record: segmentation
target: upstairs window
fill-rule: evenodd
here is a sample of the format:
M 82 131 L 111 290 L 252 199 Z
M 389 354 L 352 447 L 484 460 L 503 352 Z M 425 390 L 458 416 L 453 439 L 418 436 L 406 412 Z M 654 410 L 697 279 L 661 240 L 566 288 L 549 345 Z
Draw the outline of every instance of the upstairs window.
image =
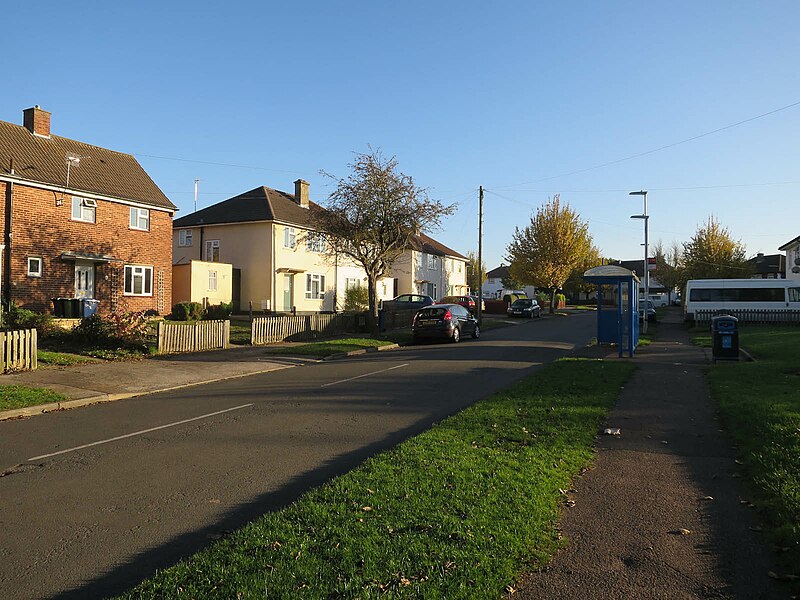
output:
M 437 267 L 437 258 L 435 255 L 429 254 L 427 256 L 427 265 L 428 269 L 436 269 Z
M 92 223 L 96 223 L 96 213 L 97 203 L 94 199 L 75 197 L 73 195 L 72 202 L 72 220 Z
M 206 240 L 205 245 L 205 260 L 208 262 L 220 262 L 220 240 Z
M 145 231 L 149 231 L 150 227 L 150 210 L 136 207 L 130 207 L 130 228 Z
M 295 248 L 296 240 L 296 231 L 294 227 L 284 227 L 284 248 Z
M 191 229 L 186 230 L 179 230 L 178 244 L 179 246 L 190 247 L 193 245 L 193 234 Z
M 326 244 L 325 239 L 323 235 L 315 232 L 308 232 L 306 236 L 306 250 L 310 252 L 316 252 L 320 253 L 326 251 Z

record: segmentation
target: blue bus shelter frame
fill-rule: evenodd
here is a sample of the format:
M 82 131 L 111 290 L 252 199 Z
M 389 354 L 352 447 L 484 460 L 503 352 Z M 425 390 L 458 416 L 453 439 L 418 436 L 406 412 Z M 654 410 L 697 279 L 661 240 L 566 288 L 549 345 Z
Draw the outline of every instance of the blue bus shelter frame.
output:
M 638 309 L 639 289 L 639 279 L 632 271 L 616 265 L 603 265 L 586 271 L 583 276 L 583 280 L 597 285 L 597 343 L 602 344 L 617 344 L 618 356 L 623 357 L 627 351 L 629 357 L 633 357 L 639 342 L 639 313 Z M 616 297 L 615 304 L 605 304 L 603 295 L 604 285 L 615 291 L 611 295 Z

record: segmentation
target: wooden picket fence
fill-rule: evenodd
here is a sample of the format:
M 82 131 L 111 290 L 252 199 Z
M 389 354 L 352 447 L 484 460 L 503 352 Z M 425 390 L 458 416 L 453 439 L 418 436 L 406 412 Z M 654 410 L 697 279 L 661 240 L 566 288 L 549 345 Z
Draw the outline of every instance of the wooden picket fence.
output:
M 2 365 L 2 372 L 37 369 L 38 363 L 38 338 L 36 329 L 0 332 L 0 365 Z
M 190 323 L 158 321 L 158 354 L 167 353 L 190 352 L 230 348 L 230 320 L 213 320 Z
M 731 314 L 742 322 L 762 324 L 800 324 L 800 311 L 796 310 L 766 309 L 733 309 L 726 310 L 722 313 L 717 310 L 695 310 L 695 323 L 698 325 L 710 324 L 712 317 L 722 314 Z
M 331 337 L 346 333 L 353 333 L 366 330 L 366 314 L 310 314 L 308 315 L 290 315 L 259 317 L 253 318 L 251 325 L 251 345 L 260 345 L 290 341 L 304 341 L 327 337 Z

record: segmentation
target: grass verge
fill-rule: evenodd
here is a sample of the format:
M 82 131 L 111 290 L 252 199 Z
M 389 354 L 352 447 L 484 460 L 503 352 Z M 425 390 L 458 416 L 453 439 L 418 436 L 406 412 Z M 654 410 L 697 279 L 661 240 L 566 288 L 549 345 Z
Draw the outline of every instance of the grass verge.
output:
M 38 350 L 38 361 L 40 364 L 56 366 L 72 366 L 72 365 L 98 362 L 99 359 L 72 353 L 47 351 L 45 350 Z
M 371 348 L 374 348 L 391 344 L 393 342 L 387 340 L 368 338 L 345 338 L 343 339 L 338 339 L 315 342 L 290 346 L 282 346 L 266 347 L 265 352 L 269 354 L 291 355 L 298 356 L 311 356 L 322 357 L 349 351 Z
M 179 564 L 156 575 L 128 593 L 127 598 L 351 598 L 496 598 L 522 571 L 549 560 L 561 544 L 556 525 L 569 483 L 591 460 L 597 429 L 635 367 L 631 363 L 565 359 L 549 366 L 533 376 L 470 407 L 391 450 L 367 460 L 362 466 L 304 495 L 284 509 L 266 515 Z
M 778 557 L 788 565 L 794 565 L 794 575 L 800 575 L 800 468 L 800 343 L 800 327 L 756 326 L 746 324 L 740 328 L 740 345 L 755 356 L 757 362 L 723 363 L 709 369 L 708 377 L 714 397 L 718 403 L 724 425 L 741 454 L 740 459 L 751 486 L 752 501 L 770 530 L 771 536 L 778 547 L 785 550 Z M 697 336 L 697 343 L 710 343 L 710 336 Z
M 68 398 L 51 390 L 43 388 L 34 388 L 25 386 L 13 385 L 0 385 L 0 410 L 8 410 L 44 404 L 64 401 Z

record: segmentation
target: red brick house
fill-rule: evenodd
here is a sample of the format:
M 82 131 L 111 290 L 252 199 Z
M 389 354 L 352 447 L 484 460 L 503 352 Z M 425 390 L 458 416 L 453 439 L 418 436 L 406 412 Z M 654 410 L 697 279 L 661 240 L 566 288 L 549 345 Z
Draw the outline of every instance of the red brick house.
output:
M 171 310 L 172 216 L 176 208 L 145 172 L 133 156 L 50 134 L 50 114 L 36 106 L 23 111 L 23 127 L 0 120 L 0 225 L 3 229 L 0 241 L 0 288 L 4 305 L 13 302 L 20 306 L 42 312 L 53 311 L 52 297 L 97 298 L 100 312 L 154 309 L 160 313 Z

